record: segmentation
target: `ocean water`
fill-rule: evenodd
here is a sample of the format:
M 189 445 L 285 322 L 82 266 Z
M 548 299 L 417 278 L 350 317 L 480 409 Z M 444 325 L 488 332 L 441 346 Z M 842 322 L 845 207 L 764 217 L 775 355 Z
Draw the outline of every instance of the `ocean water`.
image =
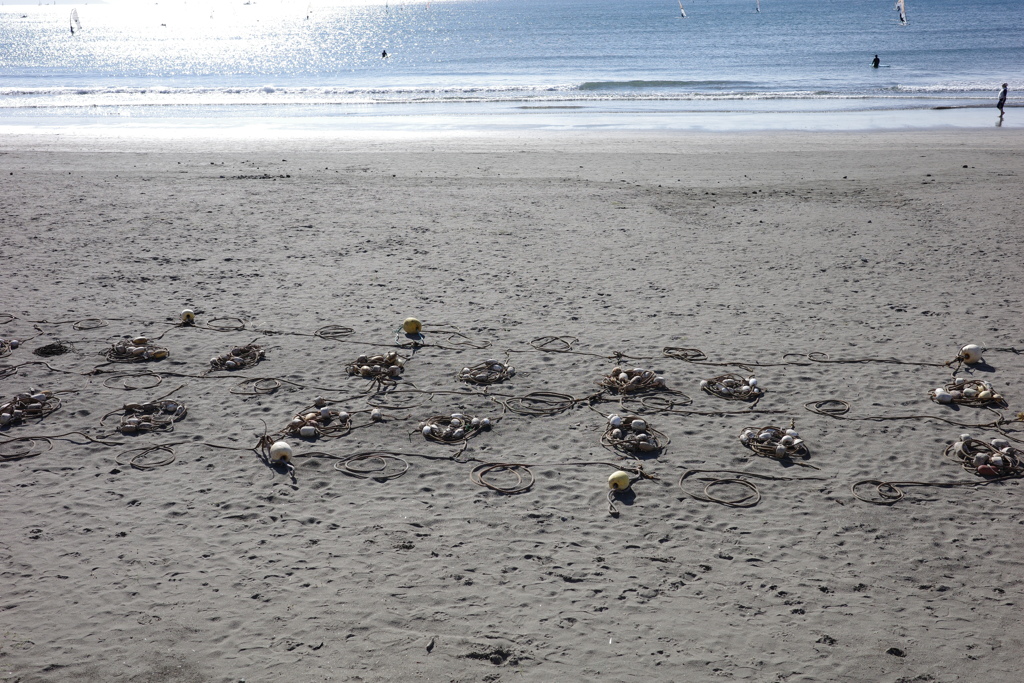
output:
M 1012 109 L 1024 84 L 1024 14 L 1019 0 L 907 0 L 908 24 L 901 25 L 892 0 L 763 0 L 756 12 L 756 0 L 684 0 L 685 19 L 676 0 L 376 0 L 360 1 L 206 0 L 104 3 L 0 6 L 0 128 L 225 129 L 258 126 L 279 131 L 333 127 L 362 130 L 500 128 L 811 129 L 1023 125 Z M 998 122 L 994 97 L 1001 82 L 1010 82 L 1010 110 Z M 71 8 L 76 10 L 82 27 L 72 35 Z M 883 67 L 869 66 L 877 52 Z

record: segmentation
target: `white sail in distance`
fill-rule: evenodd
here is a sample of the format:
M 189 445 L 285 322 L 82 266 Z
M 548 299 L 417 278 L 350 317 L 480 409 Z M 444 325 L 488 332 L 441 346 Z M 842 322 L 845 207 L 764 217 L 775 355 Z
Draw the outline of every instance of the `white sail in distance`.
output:
M 70 23 L 72 35 L 76 30 L 80 32 L 82 28 L 76 8 L 72 8 L 70 15 Z
M 687 16 L 686 15 L 685 11 L 681 2 L 681 0 L 678 0 L 681 13 L 681 17 L 685 18 Z
M 907 19 L 905 7 L 904 0 L 896 0 L 895 10 L 899 11 L 899 18 L 902 25 L 907 25 Z

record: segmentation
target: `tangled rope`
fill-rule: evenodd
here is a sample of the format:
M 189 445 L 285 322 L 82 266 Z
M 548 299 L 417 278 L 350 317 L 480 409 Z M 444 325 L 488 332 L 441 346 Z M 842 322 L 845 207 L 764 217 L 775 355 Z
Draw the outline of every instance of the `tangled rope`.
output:
M 265 351 L 263 347 L 252 343 L 239 347 L 235 347 L 229 352 L 210 359 L 211 371 L 235 370 L 252 367 L 259 363 L 265 356 Z
M 989 382 L 981 380 L 957 377 L 952 382 L 934 390 L 930 394 L 930 399 L 934 402 L 940 404 L 953 404 L 977 407 L 989 407 L 993 406 L 1005 408 L 1007 404 L 1001 395 L 997 393 Z
M 170 356 L 167 348 L 158 346 L 145 337 L 137 337 L 132 339 L 126 339 L 112 345 L 106 353 L 107 361 L 114 363 L 134 363 L 155 360 L 161 360 Z
M 711 395 L 727 400 L 750 401 L 754 406 L 764 394 L 763 389 L 759 387 L 756 378 L 752 376 L 745 378 L 737 374 L 727 373 L 700 382 L 701 390 Z
M 50 391 L 32 389 L 27 393 L 19 393 L 6 402 L 0 403 L 0 428 L 13 426 L 30 419 L 42 419 L 61 407 L 61 400 Z
M 613 414 L 609 416 L 606 430 L 601 439 L 602 445 L 634 457 L 638 453 L 649 455 L 659 453 L 667 442 L 667 437 L 649 425 L 646 420 L 634 415 L 621 416 Z
M 32 354 L 42 357 L 51 357 L 65 354 L 73 351 L 74 349 L 72 345 L 68 343 L 58 341 L 53 343 L 34 349 Z
M 488 385 L 498 383 L 511 378 L 515 373 L 515 368 L 509 364 L 507 357 L 504 363 L 491 358 L 473 366 L 465 367 L 455 374 L 457 380 L 471 384 L 482 385 Z
M 640 368 L 625 369 L 616 365 L 610 373 L 597 382 L 599 386 L 613 391 L 620 394 L 633 393 L 665 388 L 665 381 L 663 377 L 659 376 L 652 370 Z
M 757 474 L 733 470 L 717 469 L 690 469 L 683 473 L 678 482 L 679 487 L 689 496 L 701 502 L 715 503 L 729 507 L 744 508 L 757 506 L 761 499 L 761 493 L 755 484 L 744 477 L 776 481 L 823 481 L 825 477 L 794 477 Z M 702 481 L 708 482 L 703 488 L 703 496 L 686 490 L 683 482 L 696 475 L 706 473 L 719 473 L 741 475 L 733 478 L 705 477 L 697 477 Z M 721 498 L 710 493 L 711 488 L 730 484 L 741 486 L 748 492 L 738 498 Z

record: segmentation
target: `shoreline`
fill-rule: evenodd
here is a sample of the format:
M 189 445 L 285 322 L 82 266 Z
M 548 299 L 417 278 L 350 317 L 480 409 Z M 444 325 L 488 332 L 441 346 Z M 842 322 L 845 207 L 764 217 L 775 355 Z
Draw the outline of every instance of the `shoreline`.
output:
M 245 138 L 250 136 L 287 138 L 320 136 L 330 138 L 365 135 L 405 136 L 505 134 L 539 131 L 568 133 L 588 131 L 622 133 L 649 131 L 669 134 L 697 132 L 844 132 L 944 130 L 955 131 L 991 128 L 1024 129 L 1024 119 L 1011 107 L 1002 119 L 993 107 L 982 104 L 957 106 L 936 104 L 915 108 L 873 108 L 809 110 L 779 108 L 766 110 L 718 109 L 720 103 L 709 103 L 703 108 L 679 110 L 670 105 L 642 106 L 628 102 L 597 105 L 577 102 L 521 103 L 473 103 L 433 105 L 298 105 L 294 115 L 275 115 L 273 105 L 230 107 L 211 113 L 188 106 L 166 105 L 183 113 L 172 116 L 163 115 L 164 107 L 144 110 L 142 115 L 131 106 L 101 108 L 107 114 L 52 117 L 42 109 L 28 115 L 0 117 L 0 135 L 53 134 L 140 138 L 151 137 L 180 138 L 209 136 Z

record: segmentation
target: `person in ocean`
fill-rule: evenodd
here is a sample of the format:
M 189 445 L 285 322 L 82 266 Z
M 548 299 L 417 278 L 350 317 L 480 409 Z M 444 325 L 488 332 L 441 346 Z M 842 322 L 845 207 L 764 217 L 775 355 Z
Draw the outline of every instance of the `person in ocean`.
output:
M 382 52 L 381 58 L 384 59 L 388 58 L 388 54 L 385 48 Z
M 1005 103 L 1007 96 L 1008 87 L 1008 83 L 1003 83 L 999 92 L 998 98 L 997 105 L 996 105 L 1000 112 L 1000 117 L 1004 116 L 1004 109 Z
M 880 59 L 878 55 L 876 54 L 873 59 L 871 65 L 874 68 L 879 68 L 880 63 Z

